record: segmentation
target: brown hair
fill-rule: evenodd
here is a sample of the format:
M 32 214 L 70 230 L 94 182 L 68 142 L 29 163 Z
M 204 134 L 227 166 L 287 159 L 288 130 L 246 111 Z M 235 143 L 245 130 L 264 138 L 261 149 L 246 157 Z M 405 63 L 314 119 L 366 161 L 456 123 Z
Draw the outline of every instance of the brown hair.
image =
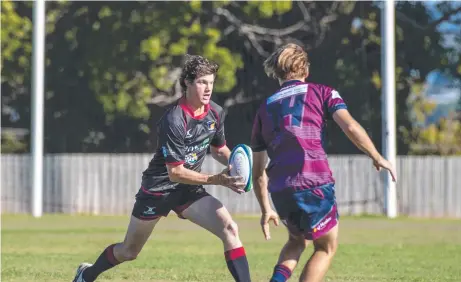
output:
M 198 77 L 206 75 L 213 74 L 216 78 L 216 75 L 219 69 L 219 65 L 217 63 L 210 61 L 204 57 L 197 55 L 186 55 L 186 60 L 183 66 L 182 71 L 180 77 L 180 84 L 184 95 L 187 88 L 185 80 L 192 82 Z
M 306 52 L 302 47 L 296 44 L 291 43 L 280 47 L 265 60 L 263 65 L 265 71 L 268 76 L 277 79 L 287 80 L 297 78 L 303 78 L 308 75 L 308 71 L 309 63 L 308 56 Z

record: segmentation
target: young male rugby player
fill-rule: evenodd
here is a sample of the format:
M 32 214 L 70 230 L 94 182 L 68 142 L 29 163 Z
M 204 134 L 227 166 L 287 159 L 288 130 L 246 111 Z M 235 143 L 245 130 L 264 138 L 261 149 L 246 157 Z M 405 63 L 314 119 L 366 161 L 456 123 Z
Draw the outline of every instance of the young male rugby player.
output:
M 242 193 L 245 185 L 240 177 L 230 177 L 227 168 L 217 175 L 208 175 L 200 172 L 208 147 L 211 146 L 212 156 L 223 165 L 227 166 L 231 151 L 226 145 L 224 130 L 224 113 L 222 108 L 211 101 L 213 86 L 219 66 L 200 56 L 189 56 L 183 67 L 180 82 L 184 95 L 179 101 L 167 110 L 158 123 L 158 132 L 159 140 L 156 152 L 143 174 L 141 187 L 136 195 L 136 200 L 124 242 L 109 245 L 101 254 L 93 265 L 85 263 L 80 264 L 74 279 L 75 282 L 92 282 L 103 272 L 123 262 L 133 260 L 137 257 L 160 218 L 173 210 L 182 218 L 187 219 L 211 232 L 222 240 L 228 269 L 236 281 L 250 282 L 249 267 L 245 252 L 239 237 L 237 226 L 228 211 L 219 200 L 206 193 L 203 185 L 221 185 L 229 188 L 238 193 Z
M 338 214 L 335 197 L 335 182 L 329 167 L 326 154 L 322 146 L 322 132 L 325 126 L 325 120 L 332 117 L 354 144 L 371 158 L 375 167 L 379 170 L 383 168 L 390 172 L 394 181 L 396 176 L 393 166 L 380 155 L 364 130 L 350 115 L 345 104 L 338 91 L 325 85 L 304 82 L 309 74 L 309 65 L 307 53 L 299 45 L 287 44 L 277 50 L 266 59 L 264 66 L 267 75 L 278 80 L 281 86 L 277 92 L 265 100 L 258 111 L 254 123 L 251 144 L 253 151 L 254 165 L 253 169 L 254 189 L 262 211 L 261 224 L 265 238 L 270 239 L 269 220 L 278 225 L 278 215 L 289 231 L 288 240 L 281 251 L 271 279 L 272 282 L 286 281 L 290 276 L 309 241 L 313 241 L 314 251 L 303 270 L 299 281 L 320 282 L 326 274 L 337 248 L 338 226 Z M 269 191 L 277 213 L 271 209 L 268 196 Z M 271 160 L 266 170 L 268 156 Z

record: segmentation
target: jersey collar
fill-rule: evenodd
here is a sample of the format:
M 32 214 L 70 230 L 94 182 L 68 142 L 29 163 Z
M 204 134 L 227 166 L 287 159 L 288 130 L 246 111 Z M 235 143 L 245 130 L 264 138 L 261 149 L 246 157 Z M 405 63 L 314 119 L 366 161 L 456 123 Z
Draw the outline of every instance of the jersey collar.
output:
M 301 83 L 306 83 L 300 80 L 289 80 L 285 82 L 281 85 L 281 88 L 294 84 Z
M 210 104 L 205 105 L 204 112 L 201 114 L 197 116 L 194 115 L 194 111 L 187 102 L 185 98 L 186 97 L 182 97 L 179 102 L 179 104 L 183 111 L 191 117 L 195 119 L 202 119 L 207 115 L 210 108 Z

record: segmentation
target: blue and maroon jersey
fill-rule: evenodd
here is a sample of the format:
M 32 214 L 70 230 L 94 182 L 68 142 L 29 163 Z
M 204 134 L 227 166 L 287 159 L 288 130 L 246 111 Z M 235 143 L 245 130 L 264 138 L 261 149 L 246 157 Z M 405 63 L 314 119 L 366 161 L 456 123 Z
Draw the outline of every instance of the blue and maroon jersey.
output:
M 277 92 L 265 100 L 259 109 L 254 122 L 251 142 L 251 146 L 254 152 L 267 150 L 270 162 L 266 170 L 269 180 L 269 192 L 277 192 L 289 187 L 304 188 L 312 188 L 334 182 L 325 151 L 323 147 L 323 133 L 326 124 L 326 120 L 331 118 L 335 110 L 347 108 L 345 103 L 337 91 L 330 87 L 324 85 L 293 80 L 283 84 Z

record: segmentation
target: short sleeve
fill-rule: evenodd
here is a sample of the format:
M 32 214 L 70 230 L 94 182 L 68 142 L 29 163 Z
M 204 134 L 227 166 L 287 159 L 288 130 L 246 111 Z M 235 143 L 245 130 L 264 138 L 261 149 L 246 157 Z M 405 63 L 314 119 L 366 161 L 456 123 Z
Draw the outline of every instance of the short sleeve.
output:
M 223 111 L 219 119 L 216 132 L 212 140 L 211 144 L 212 146 L 220 148 L 225 146 L 226 144 L 225 134 L 224 127 L 225 116 L 224 111 Z
M 254 152 L 258 152 L 266 150 L 267 148 L 262 135 L 262 122 L 260 112 L 259 110 L 254 120 L 251 138 L 251 144 L 250 142 L 251 147 Z
M 163 156 L 164 156 L 166 164 L 173 165 L 179 165 L 184 163 L 185 149 L 185 124 L 183 120 L 179 118 L 174 118 L 170 116 L 165 116 L 164 120 L 160 123 L 158 132 L 159 136 L 159 140 Z
M 337 90 L 327 87 L 326 87 L 324 91 L 324 105 L 325 107 L 328 111 L 329 116 L 333 116 L 334 112 L 340 109 L 347 109 L 347 107 L 344 101 Z

